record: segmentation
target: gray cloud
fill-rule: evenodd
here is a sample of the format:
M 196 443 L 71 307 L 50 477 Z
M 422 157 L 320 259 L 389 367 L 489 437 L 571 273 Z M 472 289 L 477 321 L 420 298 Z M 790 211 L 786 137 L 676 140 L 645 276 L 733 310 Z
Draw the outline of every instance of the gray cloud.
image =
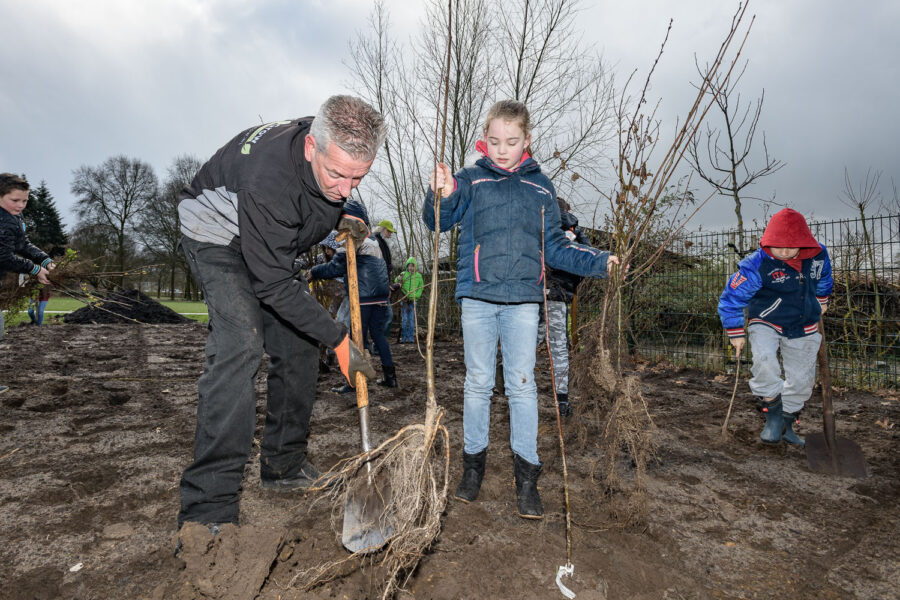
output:
M 84 164 L 95 165 L 121 152 L 150 162 L 161 177 L 174 156 L 190 152 L 204 160 L 238 130 L 258 122 L 311 114 L 326 96 L 346 90 L 348 43 L 356 31 L 366 28 L 372 4 L 365 0 L 243 2 L 239 0 L 126 2 L 95 0 L 76 2 L 0 0 L 4 37 L 0 63 L 0 121 L 6 142 L 0 148 L 0 170 L 24 172 L 34 181 L 47 180 L 68 225 L 72 225 L 71 171 Z M 743 98 L 752 99 L 765 87 L 766 101 L 761 123 L 772 155 L 788 163 L 785 169 L 757 184 L 752 194 L 776 199 L 818 217 L 834 217 L 850 213 L 838 200 L 845 165 L 857 179 L 869 168 L 882 171 L 883 193 L 890 196 L 890 180 L 897 177 L 900 136 L 896 106 L 900 84 L 898 69 L 900 2 L 877 0 L 860 4 L 804 0 L 751 0 L 751 11 L 758 15 L 743 55 L 751 61 L 742 84 Z M 670 39 L 651 92 L 661 99 L 662 127 L 671 129 L 691 98 L 695 53 L 701 61 L 715 52 L 737 6 L 727 2 L 643 0 L 625 3 L 606 1 L 584 7 L 585 40 L 596 44 L 621 81 L 635 68 L 642 77 L 656 55 L 670 16 L 676 19 Z M 395 0 L 388 2 L 399 39 L 416 34 L 423 6 Z M 697 219 L 708 226 L 730 225 L 732 212 L 727 200 L 714 200 Z M 747 217 L 762 217 L 762 210 L 751 205 Z

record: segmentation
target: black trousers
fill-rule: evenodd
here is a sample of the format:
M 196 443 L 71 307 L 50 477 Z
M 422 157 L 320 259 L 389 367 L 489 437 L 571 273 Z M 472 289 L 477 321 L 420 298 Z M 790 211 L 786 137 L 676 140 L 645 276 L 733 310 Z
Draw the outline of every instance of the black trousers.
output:
M 257 418 L 255 380 L 263 352 L 269 355 L 265 428 L 261 443 L 260 470 L 262 478 L 290 477 L 298 473 L 307 449 L 310 419 L 314 403 L 318 368 L 318 344 L 298 331 L 260 303 L 253 292 L 243 257 L 234 248 L 182 238 L 182 245 L 193 273 L 203 292 L 208 307 L 209 321 L 205 370 L 198 382 L 199 395 L 193 461 L 185 470 L 180 483 L 181 507 L 178 517 L 179 528 L 186 521 L 209 523 L 238 522 L 241 485 L 244 469 L 250 455 Z

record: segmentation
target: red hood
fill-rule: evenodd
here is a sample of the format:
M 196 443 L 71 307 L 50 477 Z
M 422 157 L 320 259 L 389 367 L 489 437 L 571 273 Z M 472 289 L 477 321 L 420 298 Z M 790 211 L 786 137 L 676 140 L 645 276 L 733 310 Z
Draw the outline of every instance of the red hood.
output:
M 815 256 L 821 251 L 821 247 L 812 234 L 802 214 L 790 208 L 785 208 L 773 215 L 766 228 L 760 241 L 760 246 L 771 256 L 770 247 L 790 248 L 799 248 L 801 252 L 794 258 L 786 262 L 798 270 L 801 261 Z
M 477 140 L 475 149 L 484 156 L 489 158 L 488 152 L 485 140 Z M 520 166 L 527 160 L 531 157 L 527 150 L 524 151 L 520 161 L 516 167 L 516 169 Z M 510 171 L 514 171 L 515 169 L 510 170 L 495 164 L 498 168 Z
M 772 247 L 814 249 L 817 254 L 820 250 L 820 245 L 813 236 L 802 214 L 790 208 L 786 208 L 773 215 L 769 222 L 760 241 L 760 247 Z

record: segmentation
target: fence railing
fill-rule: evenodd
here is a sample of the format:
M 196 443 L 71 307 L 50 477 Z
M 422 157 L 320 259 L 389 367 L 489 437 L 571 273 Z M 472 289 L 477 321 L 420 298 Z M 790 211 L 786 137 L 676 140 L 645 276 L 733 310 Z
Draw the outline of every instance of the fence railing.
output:
M 867 388 L 897 387 L 900 379 L 900 214 L 809 223 L 813 235 L 828 248 L 832 263 L 834 289 L 824 321 L 833 380 L 842 385 Z M 733 352 L 724 335 L 717 311 L 717 303 L 729 275 L 734 272 L 740 257 L 737 249 L 756 249 L 763 229 L 745 230 L 741 240 L 736 231 L 710 232 L 686 234 L 673 241 L 653 271 L 640 280 L 627 296 L 630 305 L 629 342 L 632 351 L 645 356 L 719 372 L 733 357 Z M 579 305 L 580 323 L 594 314 L 597 307 Z

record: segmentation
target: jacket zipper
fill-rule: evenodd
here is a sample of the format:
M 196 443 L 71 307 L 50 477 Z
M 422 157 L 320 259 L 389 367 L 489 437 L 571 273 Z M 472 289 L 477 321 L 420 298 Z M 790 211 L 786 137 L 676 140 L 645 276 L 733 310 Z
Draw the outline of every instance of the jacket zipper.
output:
M 778 297 L 772 305 L 760 313 L 759 317 L 764 318 L 772 312 L 779 306 L 782 301 L 782 298 Z
M 477 244 L 474 253 L 474 260 L 475 276 L 476 282 L 480 282 L 479 267 L 479 258 L 480 244 Z

